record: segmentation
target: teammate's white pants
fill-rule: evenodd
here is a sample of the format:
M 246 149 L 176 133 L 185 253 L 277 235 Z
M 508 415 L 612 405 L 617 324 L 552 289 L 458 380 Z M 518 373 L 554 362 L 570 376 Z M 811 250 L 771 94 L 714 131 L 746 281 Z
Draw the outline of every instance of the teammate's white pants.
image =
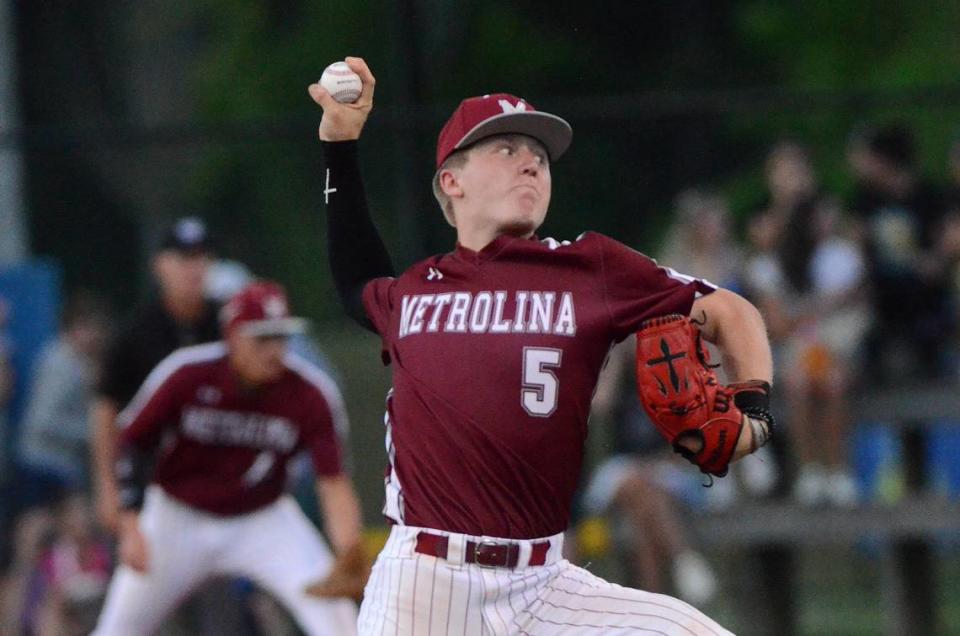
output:
M 249 514 L 232 517 L 220 517 L 201 512 L 177 501 L 155 486 L 147 490 L 145 504 L 140 516 L 140 526 L 147 542 L 149 567 L 144 575 L 121 564 L 114 574 L 96 630 L 95 636 L 147 636 L 155 631 L 172 609 L 206 578 L 223 575 L 248 577 L 276 598 L 291 611 L 301 628 L 311 636 L 342 636 L 356 633 L 356 605 L 347 599 L 321 600 L 303 594 L 304 586 L 325 576 L 332 564 L 333 557 L 318 532 L 290 497 L 285 496 L 269 506 Z
M 513 541 L 520 544 L 520 559 L 517 568 L 489 568 L 462 562 L 466 540 L 506 542 L 510 540 L 468 536 L 408 526 L 395 526 L 375 564 L 366 589 L 358 625 L 361 636 L 409 635 L 414 636 L 454 635 L 462 636 L 513 635 L 540 636 L 648 634 L 670 636 L 730 636 L 730 632 L 688 604 L 674 598 L 612 584 L 561 558 L 562 534 L 547 538 L 552 543 L 544 566 L 527 566 L 532 541 Z M 448 560 L 421 554 L 414 551 L 417 533 L 424 530 L 449 536 Z

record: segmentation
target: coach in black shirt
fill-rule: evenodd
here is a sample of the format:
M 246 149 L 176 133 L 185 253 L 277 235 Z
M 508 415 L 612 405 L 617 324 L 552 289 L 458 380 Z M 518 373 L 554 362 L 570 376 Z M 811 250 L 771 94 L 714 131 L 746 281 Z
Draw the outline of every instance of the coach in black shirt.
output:
M 220 336 L 216 305 L 204 297 L 204 281 L 210 262 L 210 246 L 205 225 L 197 218 L 182 218 L 169 229 L 152 261 L 153 273 L 159 288 L 159 298 L 137 309 L 113 341 L 107 353 L 92 410 L 92 460 L 96 488 L 98 518 L 107 529 L 114 531 L 118 520 L 118 496 L 112 475 L 116 435 L 115 422 L 117 414 L 127 405 L 152 369 L 169 354 L 178 348 L 218 340 Z

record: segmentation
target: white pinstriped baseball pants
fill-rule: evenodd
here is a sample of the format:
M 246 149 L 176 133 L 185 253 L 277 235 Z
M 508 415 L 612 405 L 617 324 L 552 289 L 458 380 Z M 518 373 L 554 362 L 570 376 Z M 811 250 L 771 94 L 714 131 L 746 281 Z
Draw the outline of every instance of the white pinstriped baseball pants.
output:
M 489 568 L 462 562 L 466 540 L 507 542 L 511 540 L 462 535 L 408 526 L 395 526 L 376 562 L 367 585 L 358 623 L 360 636 L 507 636 L 559 636 L 644 634 L 668 636 L 732 636 L 730 632 L 691 606 L 672 597 L 619 586 L 606 581 L 561 558 L 562 534 L 547 538 L 552 543 L 543 566 L 527 566 L 533 541 L 513 541 L 520 544 L 520 558 L 517 568 Z M 449 536 L 448 560 L 415 552 L 416 535 L 423 530 Z

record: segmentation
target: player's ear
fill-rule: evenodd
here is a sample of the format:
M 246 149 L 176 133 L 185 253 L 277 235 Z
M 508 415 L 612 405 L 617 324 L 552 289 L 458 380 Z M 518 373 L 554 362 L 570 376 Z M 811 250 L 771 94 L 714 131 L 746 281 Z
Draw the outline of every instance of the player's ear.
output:
M 463 196 L 463 190 L 460 183 L 457 171 L 447 168 L 443 168 L 440 172 L 438 176 L 439 187 L 446 196 L 450 198 L 458 198 Z
M 155 254 L 151 262 L 151 269 L 155 279 L 161 281 L 165 280 L 167 270 L 169 270 L 169 255 L 164 251 Z

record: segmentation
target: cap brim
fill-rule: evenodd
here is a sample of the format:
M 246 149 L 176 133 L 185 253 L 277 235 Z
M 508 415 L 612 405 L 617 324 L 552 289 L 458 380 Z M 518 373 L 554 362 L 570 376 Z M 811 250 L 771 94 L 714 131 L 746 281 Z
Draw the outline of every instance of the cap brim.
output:
M 521 134 L 529 136 L 543 143 L 552 161 L 557 160 L 569 147 L 572 140 L 572 129 L 569 123 L 556 115 L 539 111 L 517 111 L 493 116 L 483 121 L 468 132 L 454 148 L 460 149 L 490 136 L 505 134 Z
M 307 319 L 296 317 L 289 317 L 287 318 L 282 318 L 244 322 L 238 327 L 241 334 L 258 337 L 269 336 L 288 336 L 303 333 L 307 330 Z

